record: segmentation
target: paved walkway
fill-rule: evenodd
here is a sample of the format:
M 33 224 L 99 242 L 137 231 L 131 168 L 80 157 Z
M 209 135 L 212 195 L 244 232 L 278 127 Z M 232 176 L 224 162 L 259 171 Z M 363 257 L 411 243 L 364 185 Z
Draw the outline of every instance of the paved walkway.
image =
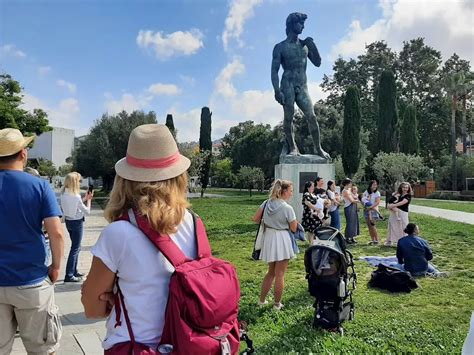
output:
M 465 223 L 470 224 L 474 224 L 474 213 L 471 213 L 459 211 L 436 208 L 431 207 L 421 206 L 414 204 L 410 204 L 409 208 L 410 212 L 418 213 L 428 215 L 453 221 Z
M 89 320 L 84 317 L 80 291 L 81 283 L 63 283 L 66 262 L 70 247 L 70 239 L 64 224 L 65 236 L 65 257 L 62 268 L 60 279 L 56 284 L 56 302 L 60 309 L 61 318 L 63 326 L 63 334 L 57 354 L 72 355 L 81 354 L 94 355 L 103 354 L 103 350 L 101 347 L 101 340 L 105 335 L 105 320 Z M 107 225 L 107 221 L 102 217 L 104 211 L 94 204 L 91 213 L 87 218 L 84 227 L 84 234 L 82 244 L 82 250 L 80 254 L 78 269 L 80 273 L 87 273 L 90 268 L 92 257 L 90 250 L 98 238 L 102 229 Z M 12 354 L 18 355 L 26 353 L 20 338 L 16 337 Z

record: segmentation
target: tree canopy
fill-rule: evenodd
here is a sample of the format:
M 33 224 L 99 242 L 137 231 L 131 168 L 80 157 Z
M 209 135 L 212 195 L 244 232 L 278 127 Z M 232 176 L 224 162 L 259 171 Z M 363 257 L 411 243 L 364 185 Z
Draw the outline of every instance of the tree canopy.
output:
M 7 128 L 15 128 L 20 130 L 23 134 L 27 135 L 34 134 L 39 135 L 44 132 L 49 131 L 52 129 L 49 125 L 46 112 L 41 109 L 34 109 L 33 112 L 29 112 L 22 108 L 23 100 L 22 89 L 19 82 L 15 80 L 8 74 L 0 74 L 0 129 Z

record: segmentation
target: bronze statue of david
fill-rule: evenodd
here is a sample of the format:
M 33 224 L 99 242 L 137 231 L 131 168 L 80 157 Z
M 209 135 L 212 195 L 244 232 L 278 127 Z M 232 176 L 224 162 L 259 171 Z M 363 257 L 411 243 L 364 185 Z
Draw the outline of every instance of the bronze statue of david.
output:
M 330 161 L 330 156 L 321 147 L 319 126 L 317 122 L 312 103 L 308 90 L 306 73 L 307 63 L 307 57 L 318 68 L 321 63 L 321 58 L 317 48 L 312 38 L 308 37 L 302 40 L 297 37 L 302 33 L 307 15 L 302 13 L 292 13 L 287 17 L 286 24 L 286 30 L 287 38 L 274 47 L 271 70 L 271 78 L 275 93 L 275 100 L 282 105 L 284 110 L 284 117 L 283 126 L 285 137 L 285 146 L 281 155 L 291 155 L 296 156 L 300 155 L 295 141 L 293 124 L 294 108 L 295 102 L 303 113 L 307 121 L 312 138 L 316 154 L 327 161 Z M 280 83 L 278 72 L 281 65 L 284 69 Z

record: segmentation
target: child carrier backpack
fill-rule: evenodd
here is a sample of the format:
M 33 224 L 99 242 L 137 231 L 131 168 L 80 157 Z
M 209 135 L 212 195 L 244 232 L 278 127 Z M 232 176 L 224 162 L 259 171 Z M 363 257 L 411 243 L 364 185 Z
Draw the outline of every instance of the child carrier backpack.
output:
M 131 211 L 121 218 L 129 221 L 141 230 L 175 268 L 170 280 L 168 300 L 165 315 L 165 322 L 160 343 L 157 349 L 151 349 L 142 344 L 136 343 L 125 306 L 124 299 L 117 282 L 118 296 L 115 303 L 117 322 L 116 326 L 120 324 L 120 307 L 123 309 L 131 341 L 126 343 L 117 344 L 111 349 L 117 348 L 111 354 L 158 354 L 162 353 L 181 354 L 235 354 L 239 352 L 241 332 L 237 318 L 240 295 L 240 287 L 235 269 L 229 262 L 212 257 L 210 246 L 202 220 L 192 213 L 198 253 L 196 260 L 189 260 L 168 235 L 161 235 L 152 229 L 146 218 Z M 125 350 L 121 351 L 116 347 L 122 344 Z
M 304 260 L 309 294 L 315 298 L 314 306 L 315 310 L 313 322 L 313 327 L 319 327 L 330 330 L 336 330 L 343 334 L 342 324 L 345 320 L 349 320 L 353 319 L 355 310 L 352 295 L 353 291 L 356 287 L 356 275 L 352 255 L 346 248 L 346 242 L 343 236 L 338 229 L 327 226 L 323 226 L 316 229 L 315 233 L 317 238 L 310 247 L 306 250 Z

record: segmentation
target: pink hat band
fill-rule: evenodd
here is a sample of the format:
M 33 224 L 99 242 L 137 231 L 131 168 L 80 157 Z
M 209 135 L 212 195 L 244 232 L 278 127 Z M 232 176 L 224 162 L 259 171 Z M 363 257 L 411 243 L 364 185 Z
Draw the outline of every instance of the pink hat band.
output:
M 127 163 L 132 166 L 139 168 L 152 169 L 169 167 L 179 161 L 180 157 L 179 150 L 177 152 L 170 156 L 158 159 L 144 159 L 136 158 L 127 153 L 126 158 Z

